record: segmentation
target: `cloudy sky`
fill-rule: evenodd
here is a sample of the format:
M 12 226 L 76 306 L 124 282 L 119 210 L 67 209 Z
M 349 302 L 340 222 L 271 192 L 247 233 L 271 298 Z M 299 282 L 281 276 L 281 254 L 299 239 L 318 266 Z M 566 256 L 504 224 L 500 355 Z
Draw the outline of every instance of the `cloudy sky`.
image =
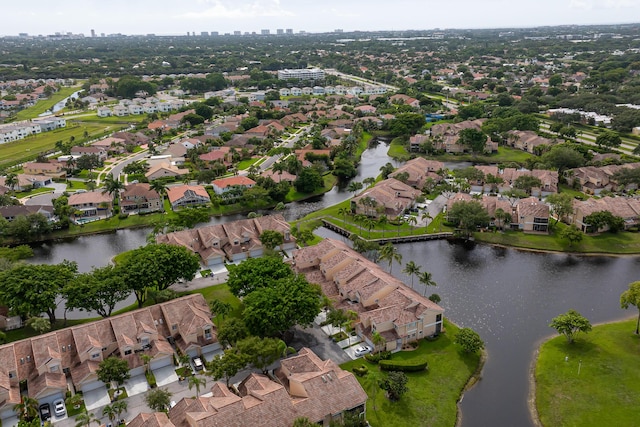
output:
M 155 34 L 183 34 L 187 32 L 216 31 L 221 32 L 270 30 L 274 33 L 277 28 L 291 28 L 295 31 L 323 32 L 341 28 L 345 30 L 400 30 L 411 29 L 524 27 L 547 25 L 628 23 L 640 21 L 640 0 L 356 0 L 89 0 L 32 0 L 28 1 L 3 1 L 0 35 L 16 35 L 24 32 L 35 35 L 68 32 L 89 34 L 92 28 L 98 33 Z

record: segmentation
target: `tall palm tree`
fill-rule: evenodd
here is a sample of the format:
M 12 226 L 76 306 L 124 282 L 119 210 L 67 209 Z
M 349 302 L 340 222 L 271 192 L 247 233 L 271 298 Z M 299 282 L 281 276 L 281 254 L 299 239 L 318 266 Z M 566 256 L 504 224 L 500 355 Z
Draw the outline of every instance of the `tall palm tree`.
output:
M 347 188 L 347 191 L 354 193 L 354 195 L 360 190 L 363 188 L 363 184 L 360 182 L 354 181 L 350 183 Z
M 124 185 L 119 179 L 114 177 L 112 173 L 109 173 L 106 177 L 103 182 L 104 186 L 103 194 L 107 193 L 113 197 L 114 201 L 117 197 L 120 191 L 124 189 Z
M 200 387 L 206 386 L 206 380 L 205 378 L 201 378 L 195 375 L 193 375 L 189 377 L 188 382 L 189 390 L 191 390 L 194 386 L 196 390 L 196 397 L 199 397 Z
M 103 416 L 107 416 L 109 420 L 113 423 L 117 416 L 117 413 L 114 407 L 110 405 L 106 405 L 102 410 L 102 414 Z
M 118 418 L 123 412 L 127 412 L 128 406 L 127 400 L 118 400 L 111 405 L 117 416 Z
M 382 231 L 382 235 L 384 239 L 385 233 L 385 226 L 388 222 L 388 217 L 385 215 L 380 215 L 380 216 L 378 219 L 378 224 L 380 224 Z
M 17 413 L 18 417 L 21 421 L 29 421 L 33 420 L 38 417 L 38 402 L 36 399 L 26 396 L 21 396 L 21 402 L 13 407 L 13 411 Z
M 431 215 L 430 215 L 429 211 L 425 210 L 422 215 L 421 218 L 424 222 L 425 220 L 425 233 L 427 232 L 428 222 L 427 220 L 432 219 Z
M 156 180 L 150 181 L 150 188 L 158 193 L 161 197 L 161 209 L 164 210 L 164 195 L 166 192 L 166 187 L 165 183 L 161 180 Z
M 379 259 L 388 261 L 389 265 L 389 273 L 392 274 L 392 268 L 393 262 L 397 262 L 400 264 L 402 261 L 402 255 L 398 251 L 397 247 L 396 247 L 391 243 L 387 243 L 381 247 L 380 252 Z
M 421 283 L 425 286 L 423 296 L 426 296 L 426 290 L 428 286 L 437 286 L 437 283 L 433 280 L 432 275 L 432 274 L 426 271 L 424 271 L 418 275 L 418 278 L 420 282 Z
M 338 214 L 343 216 L 343 225 L 346 225 L 346 215 L 350 213 L 351 212 L 349 208 L 343 207 L 338 209 Z
M 377 223 L 377 222 L 374 218 L 368 217 L 367 216 L 365 220 L 364 221 L 364 225 L 368 228 L 368 232 L 369 240 L 371 237 L 371 232 L 372 228 L 374 228 Z
M 417 218 L 415 216 L 411 215 L 410 215 L 407 220 L 407 221 L 410 225 L 411 234 L 413 234 L 414 227 L 417 222 Z
M 403 270 L 403 272 L 409 275 L 411 279 L 411 287 L 413 290 L 414 277 L 419 275 L 421 271 L 421 268 L 413 261 L 409 261 L 405 266 Z
M 6 175 L 5 182 L 6 186 L 10 188 L 13 192 L 15 189 L 15 187 L 18 183 L 18 179 L 16 174 L 14 173 L 9 173 Z
M 102 423 L 100 421 L 93 413 L 89 413 L 89 412 L 85 410 L 84 412 L 78 415 L 75 419 L 76 422 L 75 427 L 84 427 L 82 426 L 90 427 L 91 423 L 95 422 L 98 426 Z
M 358 214 L 354 216 L 354 220 L 357 224 L 358 223 L 361 233 L 362 233 L 363 229 L 362 225 L 367 218 L 367 216 L 362 214 Z

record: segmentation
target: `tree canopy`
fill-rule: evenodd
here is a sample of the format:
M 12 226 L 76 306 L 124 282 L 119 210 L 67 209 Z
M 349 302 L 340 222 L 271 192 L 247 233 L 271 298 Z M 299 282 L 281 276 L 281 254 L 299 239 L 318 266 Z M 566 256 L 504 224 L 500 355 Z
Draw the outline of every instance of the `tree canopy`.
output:
M 476 231 L 477 227 L 489 225 L 488 224 L 490 220 L 488 213 L 480 203 L 476 201 L 456 201 L 448 213 L 449 219 L 453 221 L 456 225 L 459 228 L 469 237 L 472 232 Z
M 282 261 L 282 259 L 276 256 L 267 256 L 259 258 L 250 258 L 237 265 L 230 268 L 227 283 L 231 292 L 238 297 L 245 296 L 260 288 L 272 286 L 278 281 L 282 279 L 293 277 L 294 274 L 290 267 Z
M 591 323 L 576 310 L 571 309 L 567 313 L 559 315 L 553 319 L 549 326 L 557 330 L 559 334 L 565 335 L 569 344 L 573 343 L 577 335 L 581 332 L 588 333 L 592 328 Z
M 270 287 L 260 287 L 246 296 L 244 300 L 245 305 L 244 320 L 249 330 L 253 335 L 273 337 L 280 337 L 294 325 L 309 326 L 320 311 L 320 291 L 317 286 L 309 284 L 302 274 L 274 281 Z
M 62 263 L 53 265 L 33 265 L 19 264 L 10 269 L 0 273 L 0 301 L 7 305 L 13 313 L 26 317 L 36 317 L 43 313 L 47 314 L 52 325 L 56 322 L 55 311 L 57 307 L 57 300 L 66 284 L 73 280 L 77 271 L 77 263 L 64 261 Z

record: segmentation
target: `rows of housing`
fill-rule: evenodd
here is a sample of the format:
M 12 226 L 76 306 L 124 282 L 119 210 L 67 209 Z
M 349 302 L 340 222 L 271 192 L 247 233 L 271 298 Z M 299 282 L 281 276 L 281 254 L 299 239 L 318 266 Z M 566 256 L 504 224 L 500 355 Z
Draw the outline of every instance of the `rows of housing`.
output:
M 208 361 L 221 350 L 209 308 L 200 293 L 146 308 L 0 346 L 0 418 L 11 417 L 14 405 L 20 402 L 21 389 L 31 397 L 43 401 L 63 397 L 69 388 L 86 393 L 97 389 L 107 394 L 106 385 L 99 381 L 96 374 L 100 361 L 113 355 L 128 361 L 132 376 L 144 374 L 143 354 L 151 357 L 150 370 L 174 369 L 174 353 L 203 356 Z M 309 350 L 303 348 L 297 355 L 284 360 L 273 375 L 251 374 L 236 387 L 229 388 L 222 382 L 215 383 L 205 397 L 182 399 L 168 414 L 170 422 L 177 426 L 224 426 L 241 420 L 239 425 L 291 425 L 296 418 L 306 417 L 323 426 L 344 411 L 364 412 L 367 396 L 351 373 L 341 370 L 334 362 L 321 360 Z M 359 338 L 373 347 L 373 334 L 378 333 L 385 338 L 384 349 L 397 352 L 405 344 L 442 331 L 443 309 L 339 241 L 327 239 L 316 245 L 295 250 L 290 262 L 293 269 L 321 287 L 324 294 L 331 299 L 336 307 L 343 307 L 358 313 L 355 329 Z M 295 244 L 287 224 L 280 216 L 262 217 L 159 236 L 158 240 L 181 245 L 199 254 L 205 267 L 222 259 L 239 260 L 261 255 L 259 233 L 269 226 L 287 237 L 281 249 Z M 162 416 L 140 414 L 141 418 Z

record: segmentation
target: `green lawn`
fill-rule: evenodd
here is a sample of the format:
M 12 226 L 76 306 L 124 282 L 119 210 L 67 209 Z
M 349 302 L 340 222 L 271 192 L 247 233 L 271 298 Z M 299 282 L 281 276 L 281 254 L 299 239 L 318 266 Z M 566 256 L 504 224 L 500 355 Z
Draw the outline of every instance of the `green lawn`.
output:
M 198 290 L 190 293 L 201 293 L 205 298 L 207 302 L 210 302 L 217 299 L 230 304 L 232 308 L 231 312 L 225 318 L 233 317 L 240 318 L 243 308 L 242 302 L 230 292 L 229 287 L 225 284 L 220 284 Z M 220 319 L 214 317 L 214 323 L 219 324 Z
M 389 146 L 387 154 L 390 157 L 397 160 L 404 161 L 409 159 L 409 154 L 405 146 L 405 145 L 401 139 L 395 138 L 397 139 L 393 139 Z
M 16 120 L 26 120 L 36 118 L 41 114 L 51 109 L 54 105 L 80 89 L 79 87 L 63 87 L 57 92 L 52 94 L 50 98 L 39 101 L 33 106 L 20 111 L 16 115 Z
M 338 180 L 337 177 L 329 173 L 323 176 L 324 184 L 324 188 L 310 194 L 298 192 L 292 185 L 292 187 L 286 197 L 285 202 L 287 203 L 301 200 L 325 193 L 329 191 L 336 185 Z
M 108 117 L 98 117 L 96 113 L 91 113 L 87 114 L 82 114 L 76 117 L 71 116 L 67 119 L 70 120 L 86 123 L 97 124 L 125 124 L 140 123 L 149 117 L 145 114 L 125 116 L 125 117 L 112 116 Z
M 253 157 L 253 158 L 243 160 L 238 163 L 237 168 L 239 170 L 244 170 L 248 169 L 251 165 L 255 164 L 261 158 L 257 157 Z
M 536 406 L 543 426 L 579 426 L 583 427 L 618 426 L 637 426 L 640 419 L 640 407 L 638 398 L 640 394 L 640 382 L 638 376 L 640 361 L 640 338 L 634 334 L 636 318 L 627 321 L 597 326 L 588 334 L 580 336 L 574 344 L 569 345 L 563 335 L 549 340 L 541 346 L 536 366 Z
M 369 372 L 363 377 L 356 377 L 366 390 L 369 397 L 367 404 L 367 419 L 372 427 L 393 427 L 410 426 L 451 427 L 455 425 L 457 416 L 457 402 L 465 385 L 477 369 L 480 359 L 479 355 L 462 353 L 452 341 L 459 328 L 445 320 L 446 333 L 442 335 L 435 341 L 422 340 L 417 350 L 393 354 L 393 359 L 404 359 L 426 354 L 429 363 L 427 371 L 407 373 L 409 391 L 396 402 L 392 402 L 385 397 L 384 391 L 379 389 L 375 393 L 369 383 L 378 378 L 383 378 L 386 374 L 380 371 L 377 365 L 369 363 L 363 358 L 346 363 L 340 366 L 350 372 L 354 367 L 367 366 Z
M 541 235 L 527 234 L 517 231 L 511 231 L 492 233 L 493 232 L 474 233 L 474 237 L 478 241 L 508 246 L 538 250 L 565 251 L 565 252 L 588 253 L 629 254 L 635 254 L 640 253 L 640 233 L 623 232 L 617 233 L 604 233 L 592 236 L 585 235 L 582 241 L 571 247 L 567 241 L 559 237 L 560 232 L 566 225 L 560 223 L 555 226 L 555 231 L 548 235 Z
M 73 136 L 76 141 L 84 141 L 83 135 L 86 130 L 89 134 L 89 138 L 92 139 L 120 129 L 125 126 L 110 126 L 106 127 L 102 125 L 88 124 L 80 126 L 75 126 L 68 124 L 67 127 L 48 132 L 44 132 L 38 135 L 30 136 L 25 139 L 4 144 L 0 144 L 0 167 L 5 167 L 29 161 L 35 159 L 39 153 L 54 149 L 56 141 L 60 140 L 66 142 Z
M 491 163 L 507 163 L 514 162 L 519 164 L 523 164 L 528 159 L 534 156 L 527 152 L 511 148 L 501 146 L 496 153 L 488 155 L 458 154 L 445 154 L 425 157 L 445 162 L 454 162 L 469 161 L 486 164 Z M 404 161 L 409 159 L 410 155 L 401 139 L 395 139 L 391 142 L 387 155 L 397 160 Z
M 22 198 L 39 194 L 51 192 L 53 192 L 56 190 L 53 188 L 45 187 L 41 187 L 27 192 L 16 192 L 15 197 L 19 199 Z

